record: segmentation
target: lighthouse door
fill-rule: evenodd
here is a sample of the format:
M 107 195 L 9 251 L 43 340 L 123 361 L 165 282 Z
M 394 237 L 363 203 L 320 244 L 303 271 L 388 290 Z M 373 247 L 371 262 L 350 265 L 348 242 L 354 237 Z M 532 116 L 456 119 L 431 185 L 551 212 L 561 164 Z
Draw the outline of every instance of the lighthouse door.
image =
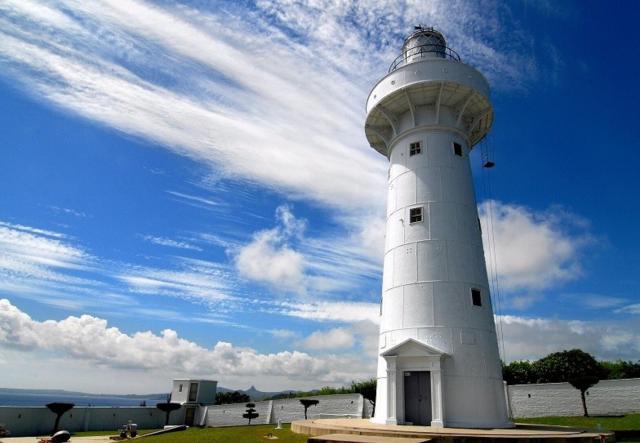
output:
M 404 422 L 416 425 L 429 425 L 432 419 L 431 402 L 431 393 L 430 372 L 426 371 L 406 371 L 404 374 Z

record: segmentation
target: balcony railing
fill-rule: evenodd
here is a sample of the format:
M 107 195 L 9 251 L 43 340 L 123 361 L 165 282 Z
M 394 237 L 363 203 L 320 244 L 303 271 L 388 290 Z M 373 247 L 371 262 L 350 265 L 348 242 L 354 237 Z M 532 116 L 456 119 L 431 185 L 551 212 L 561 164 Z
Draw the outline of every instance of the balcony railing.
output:
M 388 72 L 390 73 L 405 65 L 419 60 L 425 58 L 443 58 L 460 62 L 460 56 L 453 50 L 443 45 L 431 44 L 424 44 L 426 45 L 415 46 L 408 49 L 395 59 L 391 65 Z

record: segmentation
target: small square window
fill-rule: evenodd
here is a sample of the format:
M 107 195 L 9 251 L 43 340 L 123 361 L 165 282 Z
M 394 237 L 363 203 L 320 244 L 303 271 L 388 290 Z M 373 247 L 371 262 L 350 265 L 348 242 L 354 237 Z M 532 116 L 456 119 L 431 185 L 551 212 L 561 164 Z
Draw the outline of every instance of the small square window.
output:
M 421 143 L 419 142 L 415 142 L 410 144 L 410 153 L 409 151 L 410 156 L 413 156 L 421 153 Z
M 463 155 L 462 150 L 462 145 L 456 142 L 454 142 L 453 145 L 455 155 L 460 156 L 462 156 Z
M 410 224 L 420 222 L 423 222 L 422 207 L 418 207 L 416 208 L 411 208 L 410 211 Z
M 482 292 L 478 289 L 471 289 L 472 301 L 473 305 L 476 306 L 482 306 L 481 293 Z

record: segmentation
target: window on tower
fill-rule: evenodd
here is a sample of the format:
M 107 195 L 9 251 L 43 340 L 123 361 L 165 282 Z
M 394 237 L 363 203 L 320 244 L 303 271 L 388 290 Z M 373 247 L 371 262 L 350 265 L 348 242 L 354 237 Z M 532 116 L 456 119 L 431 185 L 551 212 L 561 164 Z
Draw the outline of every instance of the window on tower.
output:
M 478 289 L 472 288 L 474 289 L 471 289 L 472 302 L 474 306 L 482 306 L 481 293 L 482 292 Z
M 411 207 L 409 216 L 410 220 L 410 224 L 411 224 L 424 221 L 423 220 L 422 207 L 418 207 L 416 208 L 412 208 Z
M 410 144 L 410 150 L 409 152 L 410 156 L 413 156 L 421 153 L 421 143 L 419 142 L 415 142 Z
M 454 142 L 453 145 L 455 155 L 460 156 L 462 156 L 463 155 L 462 150 L 462 145 L 456 142 Z

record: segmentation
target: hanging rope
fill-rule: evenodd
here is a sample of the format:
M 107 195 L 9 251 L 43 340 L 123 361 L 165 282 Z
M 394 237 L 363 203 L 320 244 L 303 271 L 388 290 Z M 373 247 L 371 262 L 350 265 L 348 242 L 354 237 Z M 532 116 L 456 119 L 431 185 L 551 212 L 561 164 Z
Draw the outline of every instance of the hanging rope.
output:
M 495 165 L 491 159 L 492 155 L 490 143 L 487 135 L 482 141 L 480 145 L 481 151 L 481 159 L 483 170 L 483 185 L 487 211 L 487 243 L 489 263 L 490 285 L 494 297 L 498 319 L 496 331 L 502 358 L 506 363 L 506 355 L 502 319 L 503 314 L 502 305 L 502 297 L 500 289 L 495 241 L 494 218 L 494 200 L 492 195 L 492 191 L 490 170 Z

